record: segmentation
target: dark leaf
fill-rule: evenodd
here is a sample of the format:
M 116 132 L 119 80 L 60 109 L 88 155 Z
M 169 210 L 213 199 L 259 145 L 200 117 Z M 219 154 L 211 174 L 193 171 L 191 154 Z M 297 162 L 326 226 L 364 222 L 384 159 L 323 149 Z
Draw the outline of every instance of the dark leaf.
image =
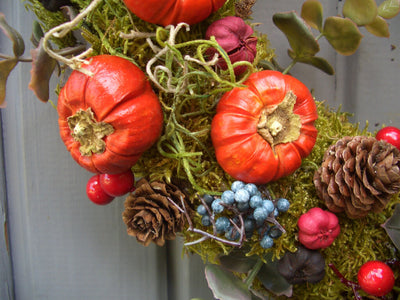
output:
M 323 21 L 323 8 L 321 4 L 318 0 L 307 0 L 303 3 L 301 11 L 301 17 L 306 21 L 308 25 L 320 31 L 322 31 Z
M 337 52 L 343 55 L 350 55 L 354 53 L 358 48 L 362 38 L 363 37 L 358 28 L 356 24 L 347 18 L 344 18 L 333 16 L 326 18 L 323 31 L 324 35 L 328 41 Z
M 256 263 L 258 259 L 258 258 L 254 256 L 250 257 L 245 256 L 244 252 L 239 249 L 240 250 L 236 250 L 232 251 L 229 255 L 224 255 L 219 257 L 219 261 L 224 268 L 228 270 L 233 272 L 246 273 L 252 269 Z
M 47 102 L 49 98 L 49 82 L 57 62 L 46 53 L 43 48 L 43 39 L 39 43 L 39 48 L 31 50 L 32 59 L 31 80 L 29 84 L 29 88 L 34 91 L 35 95 L 43 102 Z
M 257 277 L 261 282 L 266 289 L 279 296 L 284 295 L 288 297 L 292 297 L 292 285 L 287 282 L 280 274 L 277 268 L 277 260 L 272 261 L 271 255 L 265 259 L 267 259 L 267 263 L 263 265 L 258 274 L 257 273 Z
M 382 226 L 385 230 L 395 246 L 399 251 L 400 249 L 400 204 L 396 204 L 393 214 Z
M 306 57 L 302 57 L 296 58 L 297 61 L 303 63 L 311 65 L 319 69 L 329 75 L 334 75 L 335 72 L 333 68 L 325 58 L 313 56 L 308 56 Z M 291 58 L 294 59 L 295 57 L 294 53 L 290 50 L 289 49 L 288 53 Z
M 394 17 L 400 13 L 400 1 L 398 0 L 385 0 L 379 5 L 378 10 L 378 15 L 386 19 L 390 19 Z
M 68 0 L 39 0 L 39 1 L 44 7 L 46 9 L 52 12 L 56 12 L 56 11 L 60 10 L 60 8 L 64 6 L 68 6 L 72 5 L 70 1 Z
M 9 59 L 1 61 L 0 62 L 0 108 L 4 108 L 6 104 L 5 102 L 6 90 L 6 85 L 8 77 L 10 73 L 14 68 L 18 62 L 16 58 L 14 59 Z
M 353 21 L 360 26 L 366 25 L 374 21 L 378 13 L 377 4 L 376 6 L 375 0 L 346 0 L 343 6 L 343 16 L 349 18 Z
M 282 13 L 278 13 L 273 16 L 273 21 L 276 26 L 285 34 L 288 40 L 290 45 L 297 57 L 302 56 L 312 56 L 319 52 L 320 48 L 318 43 L 315 39 L 311 31 L 311 29 L 306 23 L 296 12 L 292 11 L 293 12 Z
M 212 264 L 206 264 L 205 271 L 206 279 L 211 290 L 213 294 L 216 299 L 229 300 L 251 300 L 252 296 L 246 285 L 238 278 L 234 276 L 230 271 L 225 270 L 220 266 Z
M 15 29 L 8 25 L 6 21 L 4 13 L 0 13 L 0 27 L 9 39 L 12 41 L 13 45 L 13 52 L 16 58 L 22 56 L 25 50 L 25 45 L 22 37 L 19 32 L 18 33 Z

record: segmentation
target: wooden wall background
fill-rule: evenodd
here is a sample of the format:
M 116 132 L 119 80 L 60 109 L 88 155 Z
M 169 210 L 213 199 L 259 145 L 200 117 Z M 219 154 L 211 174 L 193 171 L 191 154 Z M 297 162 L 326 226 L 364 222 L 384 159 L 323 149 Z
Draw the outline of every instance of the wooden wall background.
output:
M 95 206 L 85 197 L 85 183 L 91 175 L 76 164 L 69 155 L 59 137 L 56 111 L 51 105 L 39 102 L 28 88 L 30 65 L 21 63 L 13 72 L 7 83 L 7 108 L 1 110 L 0 169 L 0 217 L 4 229 L 0 230 L 0 299 L 35 300 L 79 299 L 187 300 L 194 298 L 213 299 L 205 284 L 202 262 L 195 256 L 190 258 L 181 256 L 181 241 L 173 241 L 162 249 L 155 246 L 143 247 L 125 233 L 125 226 L 122 221 L 123 199 L 118 199 L 106 207 Z M 391 38 L 386 39 L 374 37 L 366 32 L 359 51 L 351 57 L 338 56 L 323 40 L 321 55 L 329 60 L 336 70 L 336 76 L 329 76 L 306 65 L 295 66 L 292 74 L 301 79 L 310 88 L 314 89 L 316 98 L 355 114 L 354 121 L 363 124 L 369 119 L 370 130 L 380 128 L 381 124 L 400 126 L 400 16 L 390 21 Z M 259 0 L 254 9 L 254 22 L 260 23 L 258 29 L 268 35 L 282 65 L 288 65 L 286 51 L 288 44 L 284 36 L 272 23 L 272 15 L 276 12 L 291 10 L 300 10 L 303 0 Z M 8 23 L 22 33 L 27 45 L 26 56 L 29 56 L 31 26 L 34 16 L 24 8 L 22 1 L 0 0 L 0 9 L 6 16 Z M 342 1 L 322 0 L 325 16 L 335 15 L 341 11 Z M 1 33 L 0 38 L 0 52 L 11 53 L 10 41 Z

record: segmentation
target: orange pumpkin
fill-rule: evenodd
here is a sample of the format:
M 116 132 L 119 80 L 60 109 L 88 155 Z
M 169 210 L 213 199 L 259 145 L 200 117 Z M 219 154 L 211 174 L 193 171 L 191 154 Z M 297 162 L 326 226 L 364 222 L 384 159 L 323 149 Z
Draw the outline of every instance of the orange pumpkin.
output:
M 143 152 L 152 146 L 160 136 L 163 124 L 163 115 L 160 103 L 144 73 L 130 61 L 116 56 L 106 55 L 99 55 L 88 59 L 89 63 L 81 66 L 93 74 L 89 76 L 79 71 L 73 71 L 65 85 L 60 92 L 57 108 L 59 116 L 59 125 L 61 138 L 74 159 L 83 167 L 89 171 L 96 173 L 121 173 L 131 168 L 137 161 Z
M 175 25 L 182 22 L 186 23 L 190 25 L 201 22 L 214 12 L 223 6 L 226 0 L 166 0 L 162 1 L 158 0 L 123 0 L 129 10 L 141 19 L 152 24 L 157 24 L 165 26 L 170 25 Z

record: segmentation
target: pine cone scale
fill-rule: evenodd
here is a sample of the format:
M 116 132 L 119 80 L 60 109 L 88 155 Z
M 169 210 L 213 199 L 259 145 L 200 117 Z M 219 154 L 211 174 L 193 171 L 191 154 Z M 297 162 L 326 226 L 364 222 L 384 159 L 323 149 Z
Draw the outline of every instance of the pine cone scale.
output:
M 324 154 L 323 161 L 319 169 L 314 173 L 314 183 L 319 197 L 324 200 L 327 208 L 335 212 L 339 212 L 344 211 L 350 218 L 358 218 L 366 216 L 370 211 L 379 212 L 385 208 L 389 201 L 392 195 L 400 191 L 400 151 L 395 147 L 387 142 L 379 141 L 372 137 L 360 136 L 354 137 L 345 137 L 337 141 L 336 144 L 330 146 Z
M 185 216 L 174 204 L 181 206 L 182 200 L 185 204 L 185 194 L 179 190 L 176 186 L 162 182 L 155 182 L 149 183 L 146 179 L 141 179 L 136 186 L 136 190 L 127 197 L 124 204 L 125 209 L 122 215 L 127 228 L 127 233 L 132 236 L 136 237 L 137 241 L 143 245 L 148 246 L 152 242 L 159 246 L 164 245 L 166 240 L 171 240 L 175 238 L 177 233 L 183 230 L 185 222 Z M 170 203 L 170 199 L 175 203 Z

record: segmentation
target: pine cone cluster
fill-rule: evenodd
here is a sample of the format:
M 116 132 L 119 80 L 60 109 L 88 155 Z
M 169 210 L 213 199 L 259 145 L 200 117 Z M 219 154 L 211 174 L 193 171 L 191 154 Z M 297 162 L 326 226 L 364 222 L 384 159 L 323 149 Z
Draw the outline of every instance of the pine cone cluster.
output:
M 177 233 L 183 231 L 185 220 L 185 215 L 172 203 L 166 198 L 168 198 L 181 207 L 182 199 L 185 201 L 185 194 L 179 188 L 172 184 L 167 184 L 163 182 L 156 181 L 149 183 L 145 178 L 138 181 L 135 192 L 130 194 L 126 199 L 124 205 L 125 208 L 122 216 L 127 228 L 127 234 L 136 237 L 137 241 L 147 247 L 152 242 L 159 246 L 163 246 L 166 240 L 171 240 L 175 239 Z
M 383 210 L 391 198 L 391 196 L 400 191 L 400 151 L 392 145 L 384 141 L 379 141 L 372 137 L 360 136 L 353 137 L 344 137 L 328 148 L 324 155 L 322 164 L 319 169 L 315 172 L 314 179 L 314 183 L 319 197 L 324 200 L 327 207 L 333 212 L 345 212 L 349 218 L 358 218 L 366 216 L 370 212 L 379 212 Z

